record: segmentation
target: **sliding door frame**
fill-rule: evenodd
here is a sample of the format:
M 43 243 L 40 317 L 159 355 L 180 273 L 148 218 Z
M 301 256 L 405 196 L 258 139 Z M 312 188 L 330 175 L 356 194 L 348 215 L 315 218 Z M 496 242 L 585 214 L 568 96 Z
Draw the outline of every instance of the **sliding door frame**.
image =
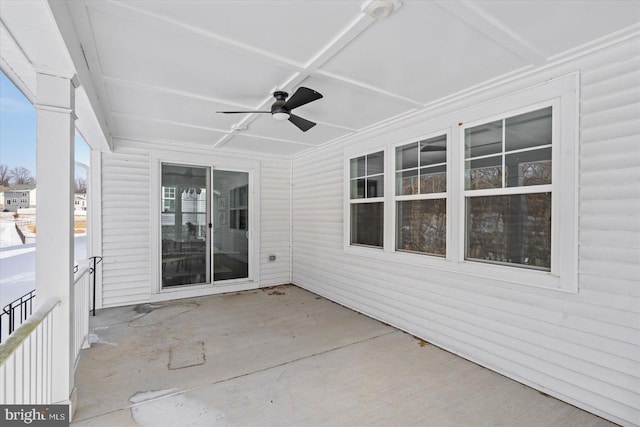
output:
M 149 212 L 149 281 L 150 301 L 159 301 L 260 288 L 260 162 L 256 160 L 249 160 L 228 156 L 208 155 L 160 150 L 152 150 L 150 155 Z M 213 271 L 211 271 L 211 283 L 169 287 L 162 288 L 161 262 L 162 246 L 160 213 L 162 208 L 161 191 L 162 180 L 161 173 L 163 163 L 168 164 L 210 168 L 208 186 L 213 189 L 213 170 L 219 170 L 248 173 L 249 192 L 248 197 L 248 255 L 249 259 L 248 272 L 248 278 L 228 280 L 213 282 Z M 213 197 L 209 194 L 208 207 L 213 213 Z M 212 245 L 213 239 L 212 230 L 208 228 L 209 240 Z M 209 262 L 213 263 L 213 252 L 208 250 Z

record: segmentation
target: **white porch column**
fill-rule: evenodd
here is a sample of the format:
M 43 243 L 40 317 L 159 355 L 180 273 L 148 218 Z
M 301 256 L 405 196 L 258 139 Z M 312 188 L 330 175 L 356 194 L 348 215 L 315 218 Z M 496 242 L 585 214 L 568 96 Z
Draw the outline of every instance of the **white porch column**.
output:
M 37 119 L 36 167 L 37 187 L 36 292 L 37 304 L 49 298 L 59 298 L 62 305 L 54 310 L 53 325 L 53 381 L 53 403 L 69 403 L 74 385 L 72 348 L 73 290 L 74 277 L 73 272 L 74 246 L 73 233 L 74 133 L 75 129 L 74 98 L 74 89 L 71 79 L 46 74 L 37 73 L 37 101 L 36 105 Z

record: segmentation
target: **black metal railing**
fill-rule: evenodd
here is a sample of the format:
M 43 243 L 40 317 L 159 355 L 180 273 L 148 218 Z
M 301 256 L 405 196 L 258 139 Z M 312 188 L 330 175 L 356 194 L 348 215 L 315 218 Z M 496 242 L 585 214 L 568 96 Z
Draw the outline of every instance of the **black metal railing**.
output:
M 92 307 L 91 312 L 92 310 L 92 316 L 95 316 L 96 302 L 96 277 L 95 273 L 97 265 L 102 261 L 102 256 L 94 256 L 89 258 L 91 261 L 92 266 L 89 272 L 92 277 Z
M 35 289 L 16 299 L 3 307 L 0 313 L 0 342 L 2 342 L 5 328 L 7 332 L 7 336 L 14 332 L 33 312 L 33 301 L 35 297 Z
M 0 313 L 0 342 L 7 336 L 14 332 L 33 312 L 33 301 L 35 297 L 36 291 L 35 289 L 20 297 L 3 307 Z M 96 304 L 96 275 L 94 274 L 97 266 L 102 260 L 102 256 L 95 256 L 88 258 L 90 261 L 89 273 L 91 277 L 92 291 L 91 295 L 92 301 L 91 310 L 92 316 L 95 316 Z M 79 272 L 79 265 L 74 265 L 74 273 Z M 6 336 L 4 334 L 6 329 Z

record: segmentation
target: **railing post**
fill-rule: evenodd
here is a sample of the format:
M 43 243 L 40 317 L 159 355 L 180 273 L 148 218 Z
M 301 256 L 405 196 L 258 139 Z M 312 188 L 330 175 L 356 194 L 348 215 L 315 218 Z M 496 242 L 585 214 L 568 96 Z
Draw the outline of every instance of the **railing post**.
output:
M 11 334 L 15 329 L 14 315 L 13 311 L 10 311 L 9 314 L 9 328 L 8 333 Z

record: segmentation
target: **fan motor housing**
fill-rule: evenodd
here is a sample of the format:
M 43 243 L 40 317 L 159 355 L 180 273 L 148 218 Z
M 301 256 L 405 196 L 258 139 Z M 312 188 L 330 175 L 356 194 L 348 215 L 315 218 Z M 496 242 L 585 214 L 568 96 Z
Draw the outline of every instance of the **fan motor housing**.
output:
M 289 109 L 283 108 L 289 93 L 282 91 L 276 91 L 273 95 L 276 100 L 271 107 L 271 114 L 278 113 L 289 113 Z

